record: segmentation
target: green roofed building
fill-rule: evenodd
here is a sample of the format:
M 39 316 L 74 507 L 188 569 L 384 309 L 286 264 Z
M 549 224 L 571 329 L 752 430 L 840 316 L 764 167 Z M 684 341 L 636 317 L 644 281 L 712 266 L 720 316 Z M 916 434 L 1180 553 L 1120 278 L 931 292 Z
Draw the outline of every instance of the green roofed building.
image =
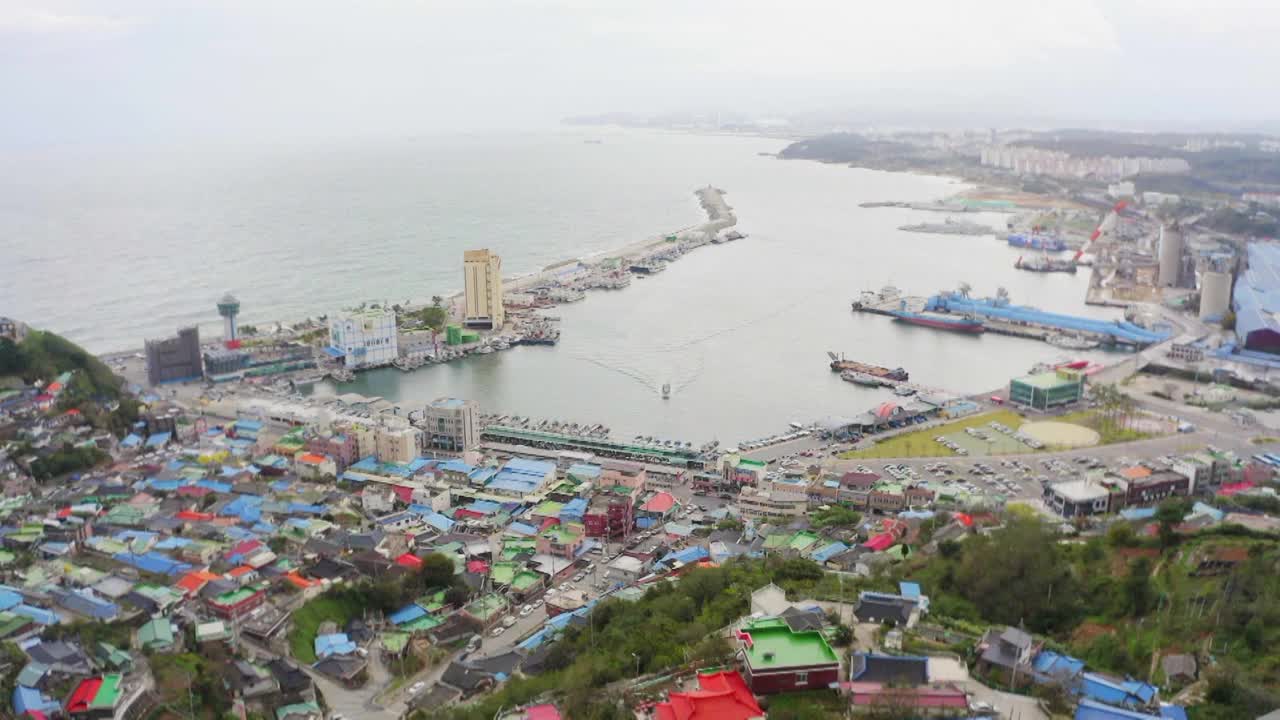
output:
M 1011 403 L 1044 411 L 1078 402 L 1083 396 L 1084 379 L 1081 373 L 1065 369 L 1037 374 L 1015 379 L 1010 382 L 1009 398 Z
M 746 682 L 755 694 L 769 694 L 783 692 L 825 689 L 839 679 L 840 664 L 838 656 L 819 630 L 795 631 L 781 618 L 771 617 L 748 622 L 739 633 L 739 656 L 744 659 Z

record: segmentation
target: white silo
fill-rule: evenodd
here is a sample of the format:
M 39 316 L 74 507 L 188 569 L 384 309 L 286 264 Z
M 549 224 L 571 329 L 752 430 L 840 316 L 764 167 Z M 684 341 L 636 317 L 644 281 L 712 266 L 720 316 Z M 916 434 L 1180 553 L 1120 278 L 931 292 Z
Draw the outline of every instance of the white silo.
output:
M 1173 287 L 1178 285 L 1182 268 L 1183 238 L 1182 231 L 1176 226 L 1162 226 L 1160 238 L 1158 275 L 1157 284 L 1161 287 Z
M 1231 292 L 1231 275 L 1225 272 L 1217 271 L 1205 271 L 1201 279 L 1201 294 L 1199 316 L 1201 320 L 1212 319 L 1219 319 L 1224 316 L 1230 306 Z

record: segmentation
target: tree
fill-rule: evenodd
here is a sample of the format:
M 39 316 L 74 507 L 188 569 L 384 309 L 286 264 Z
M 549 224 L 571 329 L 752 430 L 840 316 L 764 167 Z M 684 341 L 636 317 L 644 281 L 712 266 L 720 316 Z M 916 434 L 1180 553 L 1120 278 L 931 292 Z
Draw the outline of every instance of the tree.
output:
M 241 335 L 248 337 L 257 335 L 259 331 L 257 327 L 249 324 L 239 326 L 239 331 Z
M 453 561 L 442 553 L 431 553 L 423 558 L 419 574 L 426 588 L 444 588 L 450 586 L 454 581 L 455 567 Z
M 1160 542 L 1162 547 L 1168 547 L 1174 544 L 1176 540 L 1175 527 L 1181 523 L 1190 509 L 1189 504 L 1186 500 L 1179 498 L 1169 498 L 1162 502 L 1157 508 L 1155 517 L 1158 524 Z
M 1132 617 L 1144 616 L 1154 606 L 1155 593 L 1150 577 L 1152 568 L 1150 560 L 1145 557 L 1140 557 L 1131 565 L 1123 586 L 1126 614 Z

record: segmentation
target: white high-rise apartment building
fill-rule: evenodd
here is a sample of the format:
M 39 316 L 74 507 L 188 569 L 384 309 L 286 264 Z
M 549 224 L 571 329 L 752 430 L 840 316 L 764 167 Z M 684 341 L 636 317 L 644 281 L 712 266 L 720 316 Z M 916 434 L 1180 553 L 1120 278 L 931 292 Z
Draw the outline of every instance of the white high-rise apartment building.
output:
M 464 251 L 464 275 L 465 301 L 464 324 L 469 327 L 489 329 L 500 329 L 504 323 L 503 288 L 500 257 L 486 249 Z
M 335 356 L 342 356 L 346 368 L 355 369 L 387 365 L 398 357 L 398 348 L 395 312 L 390 309 L 368 309 L 341 312 L 330 318 L 330 349 L 325 350 Z

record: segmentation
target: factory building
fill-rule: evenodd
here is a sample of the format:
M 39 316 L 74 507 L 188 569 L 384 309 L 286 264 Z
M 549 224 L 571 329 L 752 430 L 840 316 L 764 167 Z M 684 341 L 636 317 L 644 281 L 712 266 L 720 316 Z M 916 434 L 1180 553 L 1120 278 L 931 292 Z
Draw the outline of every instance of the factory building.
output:
M 464 324 L 468 327 L 487 329 L 500 329 L 504 323 L 503 286 L 501 271 L 501 257 L 487 249 L 465 251 L 464 256 L 464 281 L 465 301 Z
M 1280 321 L 1275 313 L 1280 313 L 1280 244 L 1261 242 L 1249 244 L 1247 252 L 1248 267 L 1235 284 L 1232 303 L 1236 316 L 1236 332 L 1240 344 L 1245 350 L 1276 354 L 1280 354 Z

